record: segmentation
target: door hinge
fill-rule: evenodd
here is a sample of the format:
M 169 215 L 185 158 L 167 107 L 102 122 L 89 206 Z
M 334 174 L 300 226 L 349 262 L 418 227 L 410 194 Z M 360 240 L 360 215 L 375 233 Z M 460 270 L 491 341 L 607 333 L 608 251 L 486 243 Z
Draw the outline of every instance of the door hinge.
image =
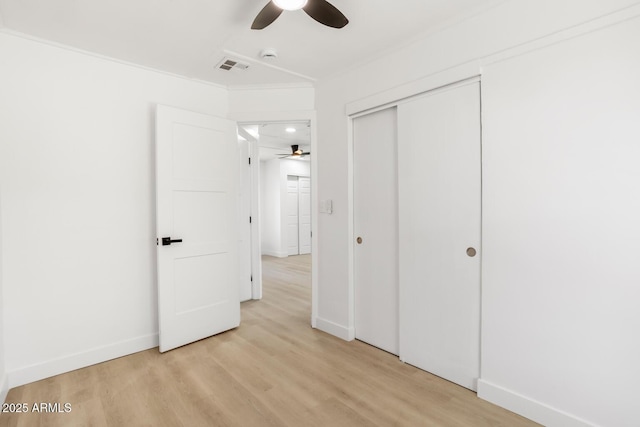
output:
M 248 160 L 248 164 L 251 165 L 251 159 L 249 156 Z
M 250 279 L 250 281 L 253 282 L 253 277 L 251 274 Z
M 250 215 L 249 220 L 250 225 L 252 222 L 252 218 Z

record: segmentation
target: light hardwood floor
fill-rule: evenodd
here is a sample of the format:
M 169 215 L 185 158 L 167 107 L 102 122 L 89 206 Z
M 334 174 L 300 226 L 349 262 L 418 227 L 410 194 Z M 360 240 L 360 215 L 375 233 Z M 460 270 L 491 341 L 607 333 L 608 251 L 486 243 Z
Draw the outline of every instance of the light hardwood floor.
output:
M 399 361 L 397 357 L 357 341 L 347 342 L 310 328 L 310 256 L 298 256 L 284 259 L 264 257 L 264 299 L 242 303 L 242 325 L 235 330 L 162 354 L 156 348 L 16 388 L 9 392 L 7 402 L 24 402 L 31 406 L 36 402 L 71 404 L 71 413 L 0 414 L 0 426 L 297 426 L 532 426 L 537 424 L 477 398 L 474 393 Z

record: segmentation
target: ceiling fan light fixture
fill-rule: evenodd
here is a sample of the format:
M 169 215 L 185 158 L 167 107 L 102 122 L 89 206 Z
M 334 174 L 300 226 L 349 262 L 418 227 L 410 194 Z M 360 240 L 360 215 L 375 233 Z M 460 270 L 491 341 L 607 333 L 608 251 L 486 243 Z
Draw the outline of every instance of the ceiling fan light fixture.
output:
M 272 0 L 275 5 L 284 10 L 297 10 L 301 9 L 306 5 L 307 1 L 308 0 Z

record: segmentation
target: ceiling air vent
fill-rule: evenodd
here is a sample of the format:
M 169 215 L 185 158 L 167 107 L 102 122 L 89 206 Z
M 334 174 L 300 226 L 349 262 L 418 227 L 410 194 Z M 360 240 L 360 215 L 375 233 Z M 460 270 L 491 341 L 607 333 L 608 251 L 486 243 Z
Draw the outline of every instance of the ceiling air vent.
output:
M 245 64 L 233 59 L 227 58 L 223 58 L 221 62 L 218 64 L 217 68 L 227 71 L 234 69 L 242 70 L 246 70 L 250 66 L 247 64 Z

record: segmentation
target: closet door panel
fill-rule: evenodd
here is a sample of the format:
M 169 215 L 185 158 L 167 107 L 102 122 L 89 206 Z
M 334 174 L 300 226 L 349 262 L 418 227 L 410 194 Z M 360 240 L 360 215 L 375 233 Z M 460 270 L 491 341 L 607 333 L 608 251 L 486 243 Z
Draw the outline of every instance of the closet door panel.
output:
M 354 248 L 355 318 L 355 335 L 357 339 L 363 341 L 394 354 L 398 355 L 398 257 L 397 168 L 397 149 L 396 108 L 390 108 L 354 119 L 353 125 L 354 147 L 354 228 L 357 240 L 353 242 Z
M 398 105 L 399 248 L 400 316 L 399 356 L 404 361 L 475 391 L 479 372 L 480 339 L 481 171 L 480 84 L 476 82 L 439 91 Z

